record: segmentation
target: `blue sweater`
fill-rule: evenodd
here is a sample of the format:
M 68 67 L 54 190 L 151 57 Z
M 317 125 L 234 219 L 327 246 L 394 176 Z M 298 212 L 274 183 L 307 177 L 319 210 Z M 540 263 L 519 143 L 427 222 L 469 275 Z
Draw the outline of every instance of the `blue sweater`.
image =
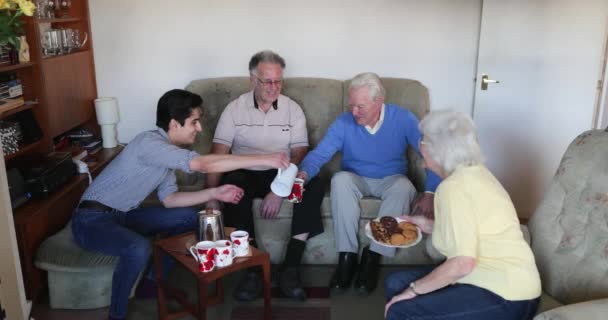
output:
M 421 136 L 418 126 L 418 121 L 414 114 L 407 110 L 396 105 L 385 104 L 384 122 L 374 136 L 368 132 L 365 127 L 357 124 L 350 112 L 342 113 L 332 124 L 324 137 L 314 150 L 310 151 L 300 165 L 300 170 L 306 172 L 310 179 L 318 174 L 321 167 L 332 158 L 339 150 L 342 154 L 341 170 L 352 172 L 360 176 L 378 179 L 397 174 L 407 174 L 407 160 L 405 156 L 405 151 L 409 143 L 419 154 L 419 143 Z M 425 170 L 427 174 L 426 185 L 426 191 L 434 191 L 442 179 L 429 170 Z

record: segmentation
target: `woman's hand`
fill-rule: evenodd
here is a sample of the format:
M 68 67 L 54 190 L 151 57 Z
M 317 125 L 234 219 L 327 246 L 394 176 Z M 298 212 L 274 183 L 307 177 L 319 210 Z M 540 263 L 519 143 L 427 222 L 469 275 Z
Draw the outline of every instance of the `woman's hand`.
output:
M 224 202 L 231 203 L 235 204 L 239 202 L 243 196 L 244 190 L 234 185 L 227 184 L 219 187 L 215 188 L 214 199 Z
M 416 225 L 420 228 L 422 232 L 427 234 L 431 234 L 433 229 L 434 224 L 434 220 L 432 220 L 426 217 L 421 215 L 413 216 L 404 215 L 399 217 L 399 218 Z
M 395 303 L 396 303 L 400 301 L 412 299 L 412 298 L 416 297 L 416 295 L 411 288 L 408 288 L 399 294 L 394 296 L 393 297 L 385 306 L 385 310 L 384 317 L 386 319 L 389 308 Z

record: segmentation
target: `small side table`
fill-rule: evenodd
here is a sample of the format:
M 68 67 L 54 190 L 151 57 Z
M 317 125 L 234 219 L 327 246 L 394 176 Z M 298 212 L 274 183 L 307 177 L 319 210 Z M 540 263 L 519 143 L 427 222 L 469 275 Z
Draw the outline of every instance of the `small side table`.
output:
M 206 306 L 222 303 L 224 294 L 222 277 L 236 271 L 258 265 L 263 268 L 264 292 L 264 319 L 271 320 L 271 297 L 270 274 L 270 263 L 269 254 L 252 247 L 251 246 L 252 256 L 235 258 L 232 265 L 222 268 L 216 268 L 212 271 L 207 273 L 199 273 L 197 261 L 187 252 L 187 244 L 196 243 L 194 233 L 192 232 L 155 241 L 154 250 L 154 260 L 158 290 L 158 307 L 160 320 L 176 319 L 189 314 L 202 320 L 206 320 Z M 191 304 L 185 295 L 175 288 L 167 281 L 161 279 L 162 271 L 161 254 L 168 254 L 195 276 L 197 280 L 198 294 L 198 305 Z M 167 296 L 175 299 L 184 309 L 169 314 L 166 306 Z M 216 284 L 216 295 L 212 297 L 207 297 L 207 288 L 212 282 Z

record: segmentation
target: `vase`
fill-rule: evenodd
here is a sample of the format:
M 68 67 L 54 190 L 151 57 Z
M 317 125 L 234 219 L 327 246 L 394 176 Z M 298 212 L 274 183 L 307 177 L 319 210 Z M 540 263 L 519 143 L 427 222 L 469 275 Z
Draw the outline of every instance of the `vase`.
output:
M 18 58 L 19 62 L 24 63 L 30 62 L 30 56 L 29 45 L 27 41 L 25 36 L 20 36 L 19 39 L 20 42 Z

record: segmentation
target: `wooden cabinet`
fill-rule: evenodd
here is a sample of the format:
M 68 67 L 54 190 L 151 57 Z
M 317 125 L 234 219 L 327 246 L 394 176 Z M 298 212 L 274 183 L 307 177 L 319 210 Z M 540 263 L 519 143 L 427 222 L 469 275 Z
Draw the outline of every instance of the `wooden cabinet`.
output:
M 53 150 L 53 139 L 76 127 L 84 126 L 99 134 L 99 129 L 96 123 L 93 101 L 97 96 L 89 14 L 89 4 L 87 0 L 71 0 L 72 5 L 67 18 L 39 19 L 32 17 L 23 17 L 25 34 L 30 48 L 31 62 L 0 66 L 0 73 L 15 72 L 22 83 L 25 104 L 5 112 L 0 112 L 0 120 L 12 117 L 21 112 L 31 111 L 43 135 L 39 140 L 20 146 L 18 152 L 5 156 L 5 161 L 8 167 L 18 164 L 23 155 L 44 154 Z M 88 185 L 87 175 L 78 175 L 46 198 L 31 201 L 14 211 L 15 226 L 27 298 L 34 299 L 46 283 L 45 272 L 34 267 L 34 259 L 37 248 L 44 239 L 61 229 L 67 222 L 80 197 Z M 46 30 L 51 29 L 77 29 L 83 37 L 86 32 L 88 40 L 84 46 L 72 52 L 48 57 L 43 54 L 41 38 Z M 97 156 L 98 160 L 91 170 L 95 176 L 122 148 L 100 150 Z
M 42 153 L 51 152 L 53 139 L 78 126 L 85 126 L 98 132 L 98 128 L 96 124 L 93 101 L 97 96 L 96 84 L 92 45 L 92 39 L 89 16 L 89 5 L 87 0 L 72 0 L 68 18 L 39 19 L 32 17 L 23 17 L 25 34 L 30 48 L 31 62 L 5 66 L 0 66 L 0 73 L 16 72 L 22 83 L 24 94 L 24 99 L 29 105 L 15 112 L 20 112 L 26 109 L 31 109 L 42 132 L 42 139 L 31 144 L 20 146 L 20 152 L 4 157 L 8 165 L 23 154 Z M 43 54 L 41 38 L 47 29 L 70 29 L 79 30 L 83 41 L 86 33 L 88 39 L 84 46 L 70 53 L 52 56 Z M 0 119 L 9 117 L 10 113 L 0 113 Z

